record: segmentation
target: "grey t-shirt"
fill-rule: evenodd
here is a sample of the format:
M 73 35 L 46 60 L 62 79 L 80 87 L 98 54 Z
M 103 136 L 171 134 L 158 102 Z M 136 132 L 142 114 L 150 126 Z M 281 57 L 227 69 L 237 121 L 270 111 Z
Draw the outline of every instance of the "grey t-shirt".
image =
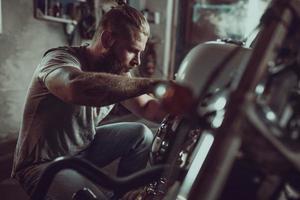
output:
M 12 176 L 15 176 L 16 172 L 24 170 L 28 167 L 50 161 L 60 156 L 71 156 L 76 154 L 86 148 L 94 138 L 96 125 L 107 115 L 113 106 L 97 108 L 86 106 L 75 105 L 64 102 L 49 92 L 45 84 L 46 77 L 53 71 L 61 67 L 71 66 L 81 70 L 85 68 L 84 60 L 82 56 L 82 51 L 84 47 L 67 47 L 55 49 L 50 51 L 42 58 L 41 62 L 34 73 L 27 96 L 24 112 L 14 159 Z

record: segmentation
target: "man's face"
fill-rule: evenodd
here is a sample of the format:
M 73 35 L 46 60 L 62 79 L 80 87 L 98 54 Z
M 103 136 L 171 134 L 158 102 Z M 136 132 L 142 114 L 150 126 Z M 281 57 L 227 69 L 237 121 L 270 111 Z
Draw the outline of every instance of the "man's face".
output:
M 123 38 L 117 38 L 114 43 L 108 51 L 106 55 L 106 59 L 109 59 L 111 63 L 110 70 L 108 70 L 112 73 L 117 74 L 123 74 L 127 72 L 131 69 L 141 64 L 141 53 L 144 51 L 146 43 L 148 39 L 149 38 L 142 33 L 137 33 L 131 40 L 127 40 Z

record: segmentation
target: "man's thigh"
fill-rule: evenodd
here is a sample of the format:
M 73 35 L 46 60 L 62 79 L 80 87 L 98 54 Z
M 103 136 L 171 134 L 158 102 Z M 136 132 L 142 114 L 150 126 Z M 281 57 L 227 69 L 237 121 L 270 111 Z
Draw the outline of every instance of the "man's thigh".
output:
M 152 142 L 153 138 L 152 132 L 144 125 L 140 123 L 132 122 L 122 122 L 124 123 L 119 123 L 104 125 L 96 128 L 96 134 L 94 139 L 90 146 L 83 152 L 78 156 L 88 160 L 100 167 L 104 167 L 114 160 L 125 155 L 127 155 L 134 149 L 138 146 L 142 149 L 141 144 L 150 145 L 148 144 Z

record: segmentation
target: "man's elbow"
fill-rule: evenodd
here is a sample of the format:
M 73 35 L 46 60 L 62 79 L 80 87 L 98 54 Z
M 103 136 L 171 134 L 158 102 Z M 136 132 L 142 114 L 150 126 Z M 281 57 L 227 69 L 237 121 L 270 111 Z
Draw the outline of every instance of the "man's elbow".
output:
M 63 89 L 60 96 L 63 101 L 67 103 L 76 104 L 80 104 L 82 100 L 81 87 L 79 82 L 75 81 L 69 81 L 68 85 L 67 83 L 64 91 Z
M 107 102 L 108 97 L 106 93 L 104 92 L 99 92 L 99 89 L 91 88 L 89 88 L 85 82 L 80 80 L 74 80 L 74 81 L 69 82 L 67 91 L 65 95 L 65 100 L 66 102 L 78 105 L 95 106 L 103 106 L 111 104 Z M 103 95 L 98 95 L 101 94 Z
M 78 97 L 76 89 L 73 85 L 69 84 L 68 84 L 63 88 L 58 88 L 56 92 L 54 92 L 54 95 L 66 103 L 68 103 L 75 104 L 77 100 L 78 102 Z
M 76 89 L 74 85 L 69 83 L 64 83 L 62 84 L 46 84 L 46 86 L 51 94 L 55 96 L 59 99 L 63 101 L 64 102 L 69 103 L 73 103 L 71 102 L 76 101 Z
M 83 97 L 82 91 L 87 84 L 81 72 L 75 71 L 73 70 L 75 69 L 70 70 L 69 68 L 65 69 L 66 68 L 59 68 L 48 75 L 45 81 L 46 86 L 52 94 L 61 100 L 67 103 L 78 104 L 82 99 L 82 95 Z

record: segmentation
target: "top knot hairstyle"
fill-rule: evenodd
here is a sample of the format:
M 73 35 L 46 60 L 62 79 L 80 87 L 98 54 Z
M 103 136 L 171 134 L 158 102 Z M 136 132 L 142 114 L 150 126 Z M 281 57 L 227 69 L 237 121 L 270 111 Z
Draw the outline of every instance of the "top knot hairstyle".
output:
M 127 0 L 117 0 L 118 5 L 122 5 L 127 4 Z
M 103 16 L 98 27 L 93 39 L 93 43 L 94 42 L 99 39 L 100 35 L 101 35 L 102 31 L 107 31 L 111 32 L 113 36 L 120 37 L 127 39 L 135 39 L 136 33 L 143 33 L 144 35 L 149 37 L 150 31 L 149 25 L 146 19 L 142 13 L 134 8 L 129 6 L 123 1 L 118 1 L 118 6 L 114 7 L 105 14 Z

